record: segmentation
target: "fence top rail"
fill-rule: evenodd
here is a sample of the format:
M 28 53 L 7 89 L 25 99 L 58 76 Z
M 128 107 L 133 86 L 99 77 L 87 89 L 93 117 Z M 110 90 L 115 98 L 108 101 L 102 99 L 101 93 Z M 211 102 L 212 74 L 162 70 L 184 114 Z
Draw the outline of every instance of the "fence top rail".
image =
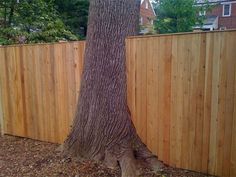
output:
M 67 41 L 59 42 L 45 43 L 35 43 L 23 44 L 19 44 L 5 45 L 0 45 L 0 48 L 17 47 L 32 46 L 41 45 L 39 46 L 46 45 L 54 45 L 61 44 L 76 43 L 82 43 L 86 41 L 82 40 L 80 41 Z
M 130 36 L 125 39 L 143 38 L 151 38 L 155 37 L 170 36 L 185 35 L 201 34 L 210 33 L 217 33 L 232 32 L 236 32 L 236 29 L 229 29 L 227 30 L 221 30 L 207 31 L 203 31 L 189 32 L 173 33 L 164 34 L 148 35 L 142 35 Z

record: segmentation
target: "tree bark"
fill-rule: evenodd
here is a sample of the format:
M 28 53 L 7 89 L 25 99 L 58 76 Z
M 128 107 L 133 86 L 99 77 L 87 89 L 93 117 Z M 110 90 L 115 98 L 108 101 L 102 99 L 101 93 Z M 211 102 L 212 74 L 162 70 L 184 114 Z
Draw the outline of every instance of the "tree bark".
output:
M 8 27 L 7 26 L 7 4 L 5 0 L 4 2 L 4 28 Z
M 10 7 L 10 11 L 9 18 L 8 25 L 10 28 L 12 21 L 13 17 L 15 8 L 15 2 L 16 1 L 12 0 Z
M 161 165 L 156 156 L 151 153 L 142 142 L 138 136 L 131 120 L 127 104 L 126 87 L 125 56 L 125 37 L 137 34 L 138 30 L 140 4 L 140 0 L 91 0 L 90 3 L 87 39 L 85 52 L 84 69 L 82 77 L 79 100 L 75 117 L 71 131 L 64 144 L 64 152 L 72 154 L 80 159 L 91 159 L 104 162 L 107 166 L 112 168 L 119 164 L 122 171 L 122 177 L 130 177 L 137 176 L 137 162 L 142 161 L 148 162 L 147 164 L 153 168 L 159 169 Z

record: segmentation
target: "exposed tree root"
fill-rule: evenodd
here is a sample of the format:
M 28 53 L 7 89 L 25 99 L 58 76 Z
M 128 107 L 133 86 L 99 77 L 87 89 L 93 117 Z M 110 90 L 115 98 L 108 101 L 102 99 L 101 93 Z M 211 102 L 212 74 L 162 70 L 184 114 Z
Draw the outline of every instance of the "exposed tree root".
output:
M 118 161 L 116 157 L 109 152 L 107 150 L 105 153 L 105 157 L 103 163 L 105 166 L 111 169 L 115 169 L 118 165 Z
M 139 169 L 137 164 L 137 160 L 135 159 L 133 151 L 129 150 L 125 152 L 119 161 L 119 162 L 121 169 L 122 173 L 122 177 L 135 177 L 139 176 L 140 172 L 139 174 Z
M 137 134 L 136 136 L 136 140 L 137 148 L 135 152 L 135 155 L 137 159 L 142 159 L 140 160 L 144 161 L 145 166 L 150 169 L 156 172 L 159 171 L 161 171 L 164 166 L 164 165 L 160 160 L 159 162 L 158 157 L 153 154 L 146 146 L 141 140 Z
M 60 146 L 59 150 L 63 148 L 64 148 L 63 152 L 66 154 L 70 154 L 75 157 L 75 153 L 79 161 L 86 159 L 88 159 L 102 162 L 105 166 L 111 169 L 114 169 L 119 165 L 121 169 L 122 173 L 122 177 L 136 177 L 140 175 L 140 169 L 144 167 L 154 171 L 154 172 L 161 171 L 164 166 L 162 162 L 158 160 L 157 156 L 153 155 L 151 151 L 147 148 L 145 144 L 143 144 L 141 140 L 136 133 L 132 123 L 130 125 L 131 129 L 130 129 L 133 135 L 130 140 L 125 138 L 123 143 L 118 143 L 121 145 L 117 145 L 104 150 L 97 153 L 92 156 L 90 156 L 87 154 L 83 154 L 82 156 L 78 156 L 78 154 L 81 154 L 79 146 L 74 146 L 78 143 L 73 143 L 73 145 L 72 146 L 68 146 L 68 139 L 65 143 L 64 146 Z M 88 148 L 86 152 L 89 152 Z M 99 149 L 103 149 L 105 148 L 101 148 Z M 82 152 L 84 152 L 83 149 Z

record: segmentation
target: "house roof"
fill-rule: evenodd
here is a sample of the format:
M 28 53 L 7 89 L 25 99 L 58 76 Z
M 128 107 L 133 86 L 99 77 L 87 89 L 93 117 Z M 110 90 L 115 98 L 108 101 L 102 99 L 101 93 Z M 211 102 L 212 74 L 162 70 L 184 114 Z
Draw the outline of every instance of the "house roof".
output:
M 151 6 L 153 12 L 156 17 L 156 14 L 154 10 L 153 5 L 151 2 L 153 0 L 149 1 L 151 0 L 148 0 Z M 141 0 L 141 5 L 144 1 L 145 0 Z
M 196 4 L 205 4 L 207 2 L 212 4 L 216 4 L 226 2 L 231 2 L 234 0 L 196 0 Z

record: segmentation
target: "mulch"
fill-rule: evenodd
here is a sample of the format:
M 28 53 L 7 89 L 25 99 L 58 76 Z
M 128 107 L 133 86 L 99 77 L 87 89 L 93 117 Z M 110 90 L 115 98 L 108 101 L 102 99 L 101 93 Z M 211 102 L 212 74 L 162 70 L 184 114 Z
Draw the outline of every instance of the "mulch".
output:
M 3 137 L 0 137 L 0 177 L 120 177 L 121 173 L 120 169 L 111 170 L 98 163 L 90 161 L 83 162 L 79 162 L 73 159 L 67 157 L 63 157 L 60 153 L 56 151 L 58 144 L 43 142 L 30 139 L 11 136 L 4 135 Z M 195 172 L 176 168 L 169 167 L 165 167 L 163 171 L 155 174 L 147 169 L 143 169 L 142 177 L 204 177 L 211 176 L 204 174 Z

